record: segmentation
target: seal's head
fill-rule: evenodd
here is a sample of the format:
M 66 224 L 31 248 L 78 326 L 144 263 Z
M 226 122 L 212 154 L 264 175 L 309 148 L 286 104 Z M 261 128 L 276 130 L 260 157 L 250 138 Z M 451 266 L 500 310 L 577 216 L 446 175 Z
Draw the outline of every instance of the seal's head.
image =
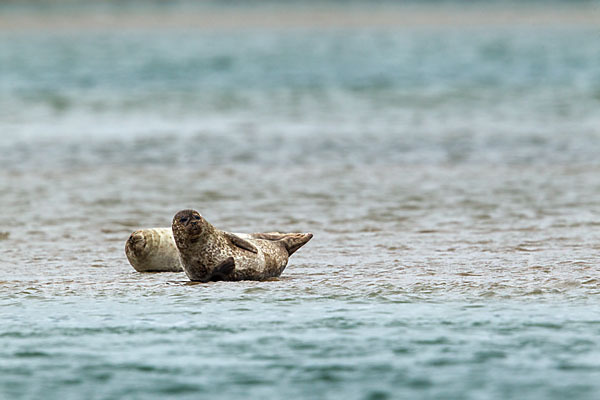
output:
M 177 245 L 181 249 L 187 247 L 191 244 L 198 242 L 202 236 L 207 234 L 210 229 L 210 224 L 195 210 L 181 210 L 174 216 L 172 224 L 173 235 Z
M 233 271 L 234 265 L 234 260 L 232 256 L 217 265 L 207 264 L 205 257 L 207 253 L 203 246 L 205 244 L 215 240 L 216 233 L 216 229 L 196 211 L 190 209 L 180 211 L 174 216 L 172 224 L 173 237 L 177 246 L 183 267 L 190 280 L 195 281 L 207 282 L 211 280 L 222 280 Z
M 148 242 L 143 230 L 137 230 L 131 234 L 129 238 L 126 243 L 125 250 L 126 255 L 131 265 L 139 272 L 141 272 L 137 265 L 143 262 L 148 258 L 150 251 L 150 246 L 148 246 Z

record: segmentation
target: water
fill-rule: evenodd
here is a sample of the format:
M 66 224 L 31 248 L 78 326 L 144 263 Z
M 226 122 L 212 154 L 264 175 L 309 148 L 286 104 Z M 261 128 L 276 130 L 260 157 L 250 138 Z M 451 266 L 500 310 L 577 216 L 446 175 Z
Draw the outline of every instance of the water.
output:
M 394 7 L 331 4 L 324 10 L 314 6 L 260 7 L 178 5 L 164 9 L 129 2 L 124 15 L 116 8 L 52 8 L 46 12 L 4 4 L 0 16 L 0 398 L 318 398 L 595 399 L 600 388 L 600 266 L 600 29 L 593 17 L 598 9 L 585 3 L 570 8 L 559 2 L 543 9 L 502 6 L 462 10 L 461 5 Z M 235 231 L 312 231 L 316 237 L 292 257 L 281 278 L 276 281 L 191 284 L 182 273 L 138 274 L 128 265 L 123 248 L 129 233 L 141 227 L 168 226 L 174 213 L 186 207 L 196 208 L 218 228 Z

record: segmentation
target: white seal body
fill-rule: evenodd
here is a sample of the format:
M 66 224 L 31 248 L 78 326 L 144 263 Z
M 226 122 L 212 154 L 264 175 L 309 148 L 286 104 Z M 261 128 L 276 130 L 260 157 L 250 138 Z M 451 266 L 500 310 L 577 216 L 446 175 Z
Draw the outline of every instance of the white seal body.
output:
M 179 252 L 176 246 L 173 236 L 172 229 L 170 228 L 153 228 L 138 230 L 132 233 L 126 243 L 125 250 L 126 255 L 130 263 L 137 272 L 182 272 L 183 270 L 180 260 Z

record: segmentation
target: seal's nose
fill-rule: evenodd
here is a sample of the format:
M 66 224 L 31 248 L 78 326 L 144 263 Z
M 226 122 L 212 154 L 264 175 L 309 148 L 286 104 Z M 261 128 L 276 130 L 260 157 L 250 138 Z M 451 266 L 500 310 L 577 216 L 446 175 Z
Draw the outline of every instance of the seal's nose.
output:
M 199 213 L 194 210 L 188 209 L 190 210 L 182 210 L 177 213 L 174 217 L 173 222 L 177 222 L 184 226 L 184 227 L 188 227 L 192 222 L 201 221 L 201 217 L 200 217 Z M 197 224 L 192 224 L 195 225 Z
M 197 221 L 196 218 L 195 220 L 193 215 L 184 215 L 179 218 L 179 222 L 185 226 L 194 225 L 198 224 L 197 223 Z
M 126 248 L 130 249 L 134 254 L 139 255 L 143 251 L 146 246 L 146 239 L 142 231 L 139 230 L 132 233 L 129 238 L 126 244 Z

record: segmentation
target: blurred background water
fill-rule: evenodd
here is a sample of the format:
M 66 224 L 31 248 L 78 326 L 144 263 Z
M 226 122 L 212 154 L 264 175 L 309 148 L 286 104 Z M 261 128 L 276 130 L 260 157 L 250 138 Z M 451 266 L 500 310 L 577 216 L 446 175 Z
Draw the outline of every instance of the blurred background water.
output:
M 93 2 L 77 1 L 0 2 L 0 398 L 240 398 L 499 398 L 595 399 L 600 389 L 600 265 L 600 9 L 597 2 L 249 2 Z M 295 255 L 279 281 L 190 284 L 184 274 L 137 274 L 128 264 L 122 248 L 131 230 L 168 225 L 176 210 L 192 206 L 219 228 L 235 231 L 312 231 L 315 239 Z

